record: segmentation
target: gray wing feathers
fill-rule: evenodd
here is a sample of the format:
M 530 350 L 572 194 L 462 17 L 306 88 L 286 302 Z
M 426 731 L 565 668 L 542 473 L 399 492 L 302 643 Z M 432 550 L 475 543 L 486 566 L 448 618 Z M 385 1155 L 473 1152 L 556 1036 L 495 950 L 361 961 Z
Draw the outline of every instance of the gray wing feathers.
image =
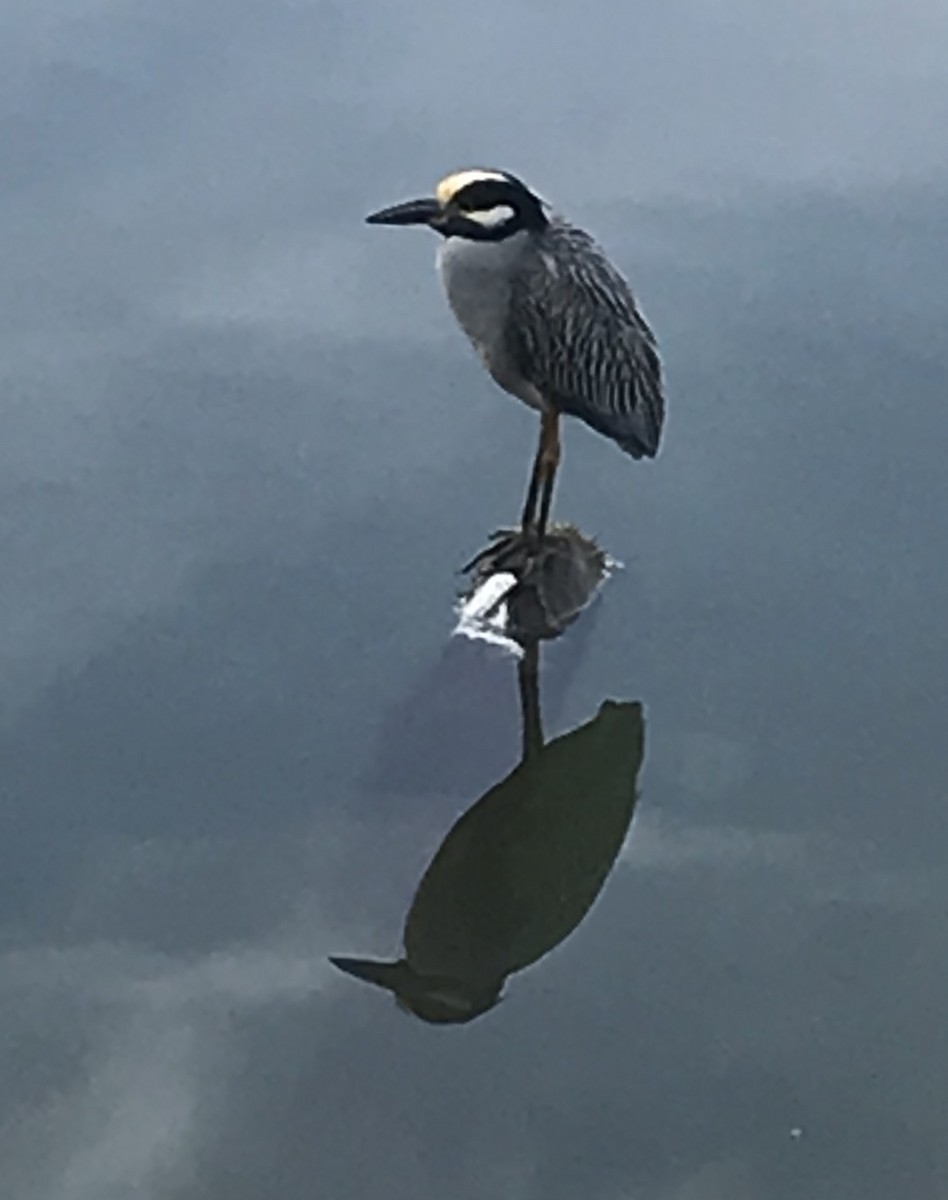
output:
M 580 419 L 611 438 L 633 457 L 653 457 L 658 449 L 664 414 L 661 368 L 654 337 L 637 309 L 629 286 L 589 234 L 558 221 L 537 238 L 531 253 L 526 256 L 513 288 L 510 326 L 514 356 L 523 375 L 553 406 Z

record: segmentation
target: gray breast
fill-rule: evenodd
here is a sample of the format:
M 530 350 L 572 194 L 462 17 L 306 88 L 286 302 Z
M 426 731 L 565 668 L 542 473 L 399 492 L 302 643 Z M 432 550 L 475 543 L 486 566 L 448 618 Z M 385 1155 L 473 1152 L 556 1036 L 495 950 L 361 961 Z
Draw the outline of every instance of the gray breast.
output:
M 458 322 L 473 344 L 485 365 L 497 383 L 532 406 L 539 407 L 539 398 L 534 388 L 522 378 L 509 353 L 509 321 L 513 279 L 522 265 L 523 257 L 530 252 L 529 234 L 525 231 L 498 242 L 474 241 L 459 237 L 448 238 L 439 247 L 437 265 L 449 304 Z

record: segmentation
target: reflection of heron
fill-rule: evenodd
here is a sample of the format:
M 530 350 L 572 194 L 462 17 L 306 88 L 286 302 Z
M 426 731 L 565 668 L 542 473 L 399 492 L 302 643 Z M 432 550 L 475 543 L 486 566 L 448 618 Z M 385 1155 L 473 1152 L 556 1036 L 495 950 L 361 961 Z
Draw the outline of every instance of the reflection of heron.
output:
M 437 262 L 451 308 L 497 384 L 541 413 L 541 433 L 522 517 L 522 529 L 542 535 L 546 528 L 560 453 L 559 414 L 572 414 L 610 438 L 634 458 L 653 457 L 657 453 L 664 413 L 660 363 L 652 333 L 638 310 L 628 284 L 588 234 L 549 212 L 541 199 L 516 177 L 497 170 L 466 170 L 449 175 L 437 185 L 435 196 L 386 208 L 368 217 L 371 224 L 425 224 L 443 236 Z
M 466 803 L 509 770 L 518 755 L 520 726 L 516 692 L 509 685 L 510 655 L 480 640 L 472 629 L 473 638 L 455 636 L 439 647 L 431 660 L 419 664 L 418 674 L 384 712 L 374 745 L 367 750 L 360 795 L 378 816 L 379 797 L 412 797 L 412 806 L 420 815 L 424 796 L 436 801 L 436 812 L 444 813 L 444 801 L 449 798 Z M 569 636 L 559 640 L 545 673 L 543 697 L 544 715 L 551 727 L 562 728 L 563 709 L 577 674 L 588 655 L 599 612 L 599 605 L 586 610 L 581 621 L 571 623 Z M 464 613 L 465 635 L 472 622 Z
M 613 867 L 628 830 L 636 799 L 636 782 L 643 755 L 644 727 L 640 703 L 605 701 L 594 719 L 545 745 L 540 710 L 539 641 L 528 642 L 518 665 L 523 746 L 520 764 L 461 817 L 447 835 L 420 882 L 404 926 L 405 957 L 389 962 L 343 957 L 330 959 L 340 970 L 393 991 L 400 1005 L 430 1023 L 467 1022 L 497 1004 L 507 976 L 536 962 L 566 938 L 585 917 Z

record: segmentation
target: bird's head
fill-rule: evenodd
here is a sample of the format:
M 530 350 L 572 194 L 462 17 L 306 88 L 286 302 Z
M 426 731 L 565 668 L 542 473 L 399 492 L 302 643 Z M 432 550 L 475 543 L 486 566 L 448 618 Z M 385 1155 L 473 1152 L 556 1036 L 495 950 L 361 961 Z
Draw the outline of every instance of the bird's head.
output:
M 485 980 L 475 984 L 437 975 L 422 975 L 414 971 L 404 959 L 393 962 L 330 956 L 330 962 L 340 970 L 354 977 L 383 988 L 393 993 L 399 1008 L 427 1022 L 437 1024 L 460 1024 L 472 1020 L 493 1008 L 500 1001 L 504 978 Z
M 366 218 L 369 224 L 407 225 L 426 225 L 446 237 L 460 237 L 477 241 L 501 241 L 523 230 L 541 231 L 548 222 L 546 204 L 519 179 L 504 171 L 484 169 L 466 169 L 449 174 L 439 182 L 432 197 L 405 202 L 379 211 Z

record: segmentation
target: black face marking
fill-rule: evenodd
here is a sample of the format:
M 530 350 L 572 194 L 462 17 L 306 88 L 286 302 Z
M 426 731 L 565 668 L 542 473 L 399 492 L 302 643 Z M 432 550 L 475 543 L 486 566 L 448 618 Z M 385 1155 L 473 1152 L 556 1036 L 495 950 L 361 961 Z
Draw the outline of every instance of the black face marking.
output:
M 458 236 L 481 241 L 500 241 L 522 230 L 540 231 L 549 224 L 541 202 L 521 181 L 510 175 L 502 177 L 475 180 L 455 193 L 445 207 L 441 216 L 432 222 L 432 227 L 445 236 Z M 491 210 L 501 206 L 512 209 L 511 219 L 495 226 L 486 226 L 467 214 Z

